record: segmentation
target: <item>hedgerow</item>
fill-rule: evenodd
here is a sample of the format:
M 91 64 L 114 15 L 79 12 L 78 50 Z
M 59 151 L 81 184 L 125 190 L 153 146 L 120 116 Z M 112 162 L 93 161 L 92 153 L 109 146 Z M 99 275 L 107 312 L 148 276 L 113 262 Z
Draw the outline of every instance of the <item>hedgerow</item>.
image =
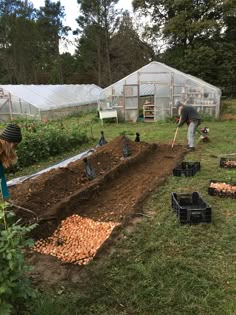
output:
M 21 127 L 23 136 L 22 142 L 20 144 L 17 148 L 18 164 L 18 168 L 26 167 L 34 164 L 53 156 L 55 156 L 64 152 L 67 152 L 83 144 L 89 143 L 91 139 L 87 134 L 87 127 L 83 124 L 79 124 L 77 120 L 69 120 L 64 122 L 60 121 L 48 121 L 44 122 L 36 121 L 30 121 L 24 120 L 22 121 L 17 121 L 18 125 Z

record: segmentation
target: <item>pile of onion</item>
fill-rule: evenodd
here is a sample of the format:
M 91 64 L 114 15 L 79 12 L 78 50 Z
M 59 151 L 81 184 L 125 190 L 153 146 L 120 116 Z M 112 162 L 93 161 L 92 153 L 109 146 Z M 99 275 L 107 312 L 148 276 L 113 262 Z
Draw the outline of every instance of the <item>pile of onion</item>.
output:
M 236 161 L 232 160 L 228 160 L 225 162 L 225 166 L 232 167 L 236 167 Z
M 82 265 L 87 264 L 95 255 L 97 251 L 104 242 L 110 235 L 114 227 L 118 225 L 118 223 L 110 222 L 100 222 L 77 215 L 72 215 L 61 222 L 61 224 L 51 237 L 50 237 L 36 241 L 33 250 L 40 253 L 54 256 L 64 262 Z
M 217 183 L 212 183 L 214 182 L 210 183 L 210 187 L 215 189 L 219 191 L 226 192 L 236 192 L 236 186 L 230 185 L 232 184 L 220 183 L 221 182 Z

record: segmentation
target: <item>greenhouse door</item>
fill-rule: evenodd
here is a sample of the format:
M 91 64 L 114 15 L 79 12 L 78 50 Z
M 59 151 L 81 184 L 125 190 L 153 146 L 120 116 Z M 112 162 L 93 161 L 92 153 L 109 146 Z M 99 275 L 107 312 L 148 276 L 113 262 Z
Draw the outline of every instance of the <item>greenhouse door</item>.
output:
M 155 83 L 154 86 L 154 97 L 155 113 L 156 117 L 154 118 L 157 120 L 162 120 L 166 118 L 171 116 L 171 106 L 170 102 L 171 98 L 171 93 L 170 84 L 168 83 L 169 84 L 162 82 L 164 83 Z
M 125 113 L 124 117 L 126 121 L 131 121 L 135 122 L 138 120 L 139 112 L 139 85 L 124 85 L 124 109 Z

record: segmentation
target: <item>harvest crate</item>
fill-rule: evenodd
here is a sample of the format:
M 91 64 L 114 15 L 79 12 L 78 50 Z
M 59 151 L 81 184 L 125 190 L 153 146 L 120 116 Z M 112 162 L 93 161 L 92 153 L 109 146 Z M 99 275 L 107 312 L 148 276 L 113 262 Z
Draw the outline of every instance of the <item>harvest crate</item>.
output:
M 176 176 L 186 176 L 184 177 L 194 176 L 197 171 L 200 171 L 200 162 L 183 162 L 175 168 L 173 170 L 173 175 Z
M 210 223 L 211 221 L 211 208 L 201 197 L 198 192 L 194 192 L 185 194 L 178 194 L 174 192 L 171 195 L 171 199 L 172 207 L 176 213 L 177 216 L 180 222 L 180 223 L 184 224 L 189 223 L 189 224 L 196 223 Z
M 225 168 L 236 168 L 236 159 L 228 158 L 221 158 L 220 161 L 220 167 Z
M 218 196 L 223 197 L 236 198 L 236 184 L 234 183 L 221 182 L 217 180 L 210 180 L 210 183 L 208 189 L 208 194 L 212 196 Z

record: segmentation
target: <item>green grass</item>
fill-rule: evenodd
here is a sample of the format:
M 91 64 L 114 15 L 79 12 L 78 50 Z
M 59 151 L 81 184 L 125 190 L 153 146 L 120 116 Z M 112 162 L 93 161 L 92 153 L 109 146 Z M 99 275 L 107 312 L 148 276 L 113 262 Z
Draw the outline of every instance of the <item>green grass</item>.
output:
M 227 170 L 219 167 L 219 157 L 225 154 L 236 153 L 236 121 L 210 121 L 202 123 L 202 127 L 206 126 L 210 128 L 210 143 L 199 143 L 196 151 L 185 156 L 186 161 L 200 161 L 202 169 L 194 177 L 182 178 L 170 176 L 165 184 L 155 191 L 145 205 L 143 211 L 148 215 L 131 230 L 124 230 L 119 240 L 114 245 L 114 250 L 112 254 L 92 262 L 84 268 L 84 276 L 82 281 L 62 290 L 60 286 L 52 290 L 45 288 L 43 292 L 39 293 L 37 298 L 29 303 L 29 311 L 23 314 L 42 315 L 85 314 L 120 315 L 132 314 L 153 315 L 235 315 L 236 311 L 236 200 L 209 196 L 207 190 L 210 178 L 226 181 L 232 180 L 236 181 L 236 169 Z M 102 128 L 99 122 L 94 122 L 92 130 L 96 143 L 100 136 L 100 131 L 104 130 L 105 138 L 109 141 L 120 134 L 125 134 L 133 140 L 137 131 L 141 134 L 141 141 L 171 143 L 173 138 L 176 127 L 174 123 L 121 123 L 117 125 L 113 123 L 105 123 Z M 180 225 L 170 207 L 170 192 L 185 192 L 194 190 L 199 192 L 212 207 L 213 215 L 212 223 L 208 225 L 201 224 L 193 226 L 185 225 Z M 186 140 L 186 126 L 180 129 L 177 139 L 177 143 L 185 144 Z

